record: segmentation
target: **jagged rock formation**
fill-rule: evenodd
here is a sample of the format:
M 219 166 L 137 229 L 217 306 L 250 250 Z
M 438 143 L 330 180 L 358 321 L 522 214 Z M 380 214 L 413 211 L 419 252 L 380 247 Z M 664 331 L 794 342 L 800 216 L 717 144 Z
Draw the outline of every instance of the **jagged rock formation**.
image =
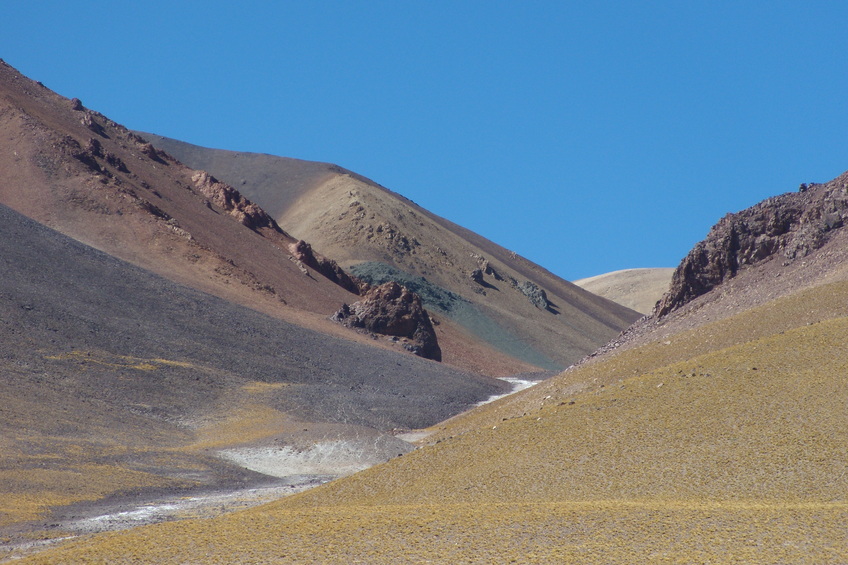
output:
M 333 315 L 332 319 L 348 327 L 359 328 L 375 333 L 407 339 L 403 344 L 404 348 L 421 357 L 441 361 L 441 352 L 431 320 L 418 295 L 395 282 L 388 282 L 379 286 L 370 288 L 364 295 L 363 299 L 350 305 L 344 304 L 340 310 Z
M 191 178 L 197 189 L 211 202 L 231 215 L 244 226 L 254 230 L 264 227 L 268 227 L 277 231 L 282 231 L 274 220 L 258 205 L 245 198 L 234 188 L 226 183 L 222 183 L 205 171 L 196 171 Z M 155 151 L 151 144 L 144 144 Z
M 842 228 L 848 213 L 848 173 L 826 184 L 801 185 L 800 191 L 770 198 L 741 212 L 726 215 L 710 231 L 706 239 L 698 243 L 683 260 L 673 275 L 670 290 L 657 305 L 654 312 L 656 316 L 661 317 L 715 288 L 747 267 L 771 260 L 781 260 L 786 264 L 809 254 L 827 243 L 836 229 Z
M 310 244 L 302 240 L 298 240 L 297 242 L 290 245 L 289 248 L 295 261 L 300 265 L 306 267 L 310 267 L 318 272 L 325 277 L 354 294 L 361 294 L 366 285 L 343 270 L 335 261 L 322 256 L 314 252 Z

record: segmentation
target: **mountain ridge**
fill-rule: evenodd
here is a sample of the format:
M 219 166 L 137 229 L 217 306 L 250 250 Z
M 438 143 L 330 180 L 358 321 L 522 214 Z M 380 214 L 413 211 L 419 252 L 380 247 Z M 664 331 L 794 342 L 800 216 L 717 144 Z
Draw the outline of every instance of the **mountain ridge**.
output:
M 214 150 L 144 132 L 155 145 L 193 165 L 208 167 L 214 175 L 235 184 L 267 210 L 294 235 L 310 242 L 319 252 L 338 261 L 341 266 L 356 273 L 356 265 L 382 263 L 386 270 L 397 269 L 461 296 L 475 306 L 475 319 L 488 320 L 483 324 L 497 329 L 493 332 L 480 331 L 478 323 L 461 317 L 454 320 L 463 330 L 492 347 L 547 369 L 566 367 L 610 339 L 639 316 L 625 307 L 583 291 L 539 266 L 446 219 L 436 215 L 373 181 L 332 165 L 281 158 L 277 162 L 267 155 Z M 280 170 L 310 178 L 295 192 L 283 175 L 277 186 L 272 175 L 245 170 L 245 163 L 275 163 Z M 500 343 L 523 343 L 524 356 L 516 347 L 505 351 Z

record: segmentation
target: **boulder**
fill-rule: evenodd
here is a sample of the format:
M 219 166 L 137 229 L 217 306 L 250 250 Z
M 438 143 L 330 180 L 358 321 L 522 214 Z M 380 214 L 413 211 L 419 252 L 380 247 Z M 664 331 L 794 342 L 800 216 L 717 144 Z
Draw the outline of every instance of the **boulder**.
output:
M 538 308 L 544 310 L 550 308 L 550 303 L 544 290 L 534 283 L 530 281 L 525 281 L 517 285 L 516 288 L 526 296 L 527 296 L 531 303 Z
M 349 327 L 362 328 L 368 332 L 407 339 L 403 344 L 406 349 L 419 356 L 441 362 L 441 352 L 431 320 L 418 295 L 395 282 L 388 282 L 381 285 L 373 287 L 366 291 L 361 300 L 349 305 L 344 305 L 330 319 Z

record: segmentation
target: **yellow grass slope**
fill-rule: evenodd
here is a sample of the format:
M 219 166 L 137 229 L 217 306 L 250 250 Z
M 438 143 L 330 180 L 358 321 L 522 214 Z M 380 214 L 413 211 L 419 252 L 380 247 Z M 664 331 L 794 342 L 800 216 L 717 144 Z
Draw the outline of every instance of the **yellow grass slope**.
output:
M 563 562 L 586 563 L 843 563 L 848 561 L 848 355 L 846 348 L 848 283 L 840 282 L 807 290 L 751 311 L 578 368 L 523 396 L 483 410 L 472 427 L 458 420 L 447 427 L 438 443 L 348 478 L 285 500 L 213 520 L 180 522 L 90 538 L 33 557 L 31 562 L 376 563 L 542 563 Z

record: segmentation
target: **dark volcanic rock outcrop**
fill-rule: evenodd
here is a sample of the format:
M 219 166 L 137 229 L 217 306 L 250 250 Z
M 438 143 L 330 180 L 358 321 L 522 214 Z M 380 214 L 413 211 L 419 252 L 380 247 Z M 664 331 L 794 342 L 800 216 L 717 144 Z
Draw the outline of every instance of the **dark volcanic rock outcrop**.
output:
M 661 317 L 706 293 L 736 275 L 740 270 L 771 260 L 790 262 L 807 255 L 826 244 L 834 230 L 842 228 L 848 213 L 848 172 L 826 184 L 802 185 L 799 191 L 770 198 L 739 213 L 725 215 L 710 231 L 706 239 L 698 243 L 683 260 L 674 273 L 669 291 L 656 306 L 655 315 Z
M 544 310 L 550 308 L 550 303 L 544 290 L 534 283 L 530 281 L 526 281 L 517 285 L 517 289 L 523 293 L 530 301 L 533 305 L 540 309 Z
M 350 305 L 345 305 L 333 316 L 334 320 L 349 327 L 363 328 L 371 332 L 408 339 L 404 346 L 408 350 L 421 357 L 441 361 L 441 352 L 432 323 L 418 295 L 395 282 L 388 282 L 368 290 L 362 299 Z

